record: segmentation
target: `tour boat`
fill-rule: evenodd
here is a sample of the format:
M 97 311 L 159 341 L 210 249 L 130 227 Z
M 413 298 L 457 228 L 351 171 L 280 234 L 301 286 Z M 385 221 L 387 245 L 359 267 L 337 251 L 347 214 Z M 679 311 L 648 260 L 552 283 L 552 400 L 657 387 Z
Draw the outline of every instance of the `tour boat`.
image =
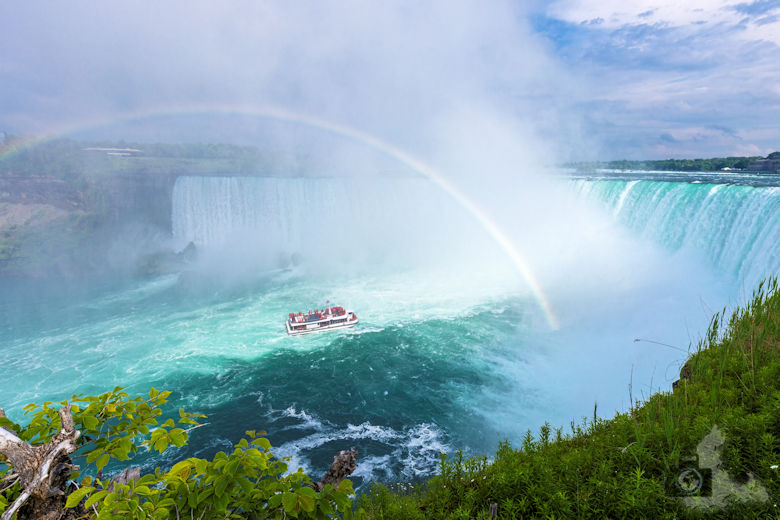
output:
M 325 309 L 311 310 L 307 312 L 291 313 L 286 321 L 286 326 L 288 335 L 298 335 L 352 327 L 358 323 L 357 315 L 353 311 L 346 310 L 339 306 L 327 306 Z

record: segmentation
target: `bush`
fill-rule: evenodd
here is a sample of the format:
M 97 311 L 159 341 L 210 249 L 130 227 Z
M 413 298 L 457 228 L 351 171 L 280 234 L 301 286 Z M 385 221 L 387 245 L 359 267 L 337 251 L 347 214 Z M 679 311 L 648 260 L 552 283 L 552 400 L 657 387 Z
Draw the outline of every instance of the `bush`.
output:
M 263 432 L 248 431 L 231 452 L 219 452 L 211 459 L 187 458 L 166 471 L 159 469 L 123 484 L 102 476 L 102 471 L 111 460 L 129 463 L 141 449 L 163 452 L 170 446 L 183 446 L 187 442 L 190 431 L 203 425 L 201 421 L 205 416 L 180 410 L 177 419 L 169 418 L 161 422 L 162 407 L 170 393 L 152 389 L 147 397 L 131 397 L 119 387 L 98 396 L 76 396 L 53 407 L 52 402 L 24 407 L 31 417 L 28 425 L 22 426 L 0 417 L 0 425 L 17 432 L 19 438 L 34 446 L 48 443 L 61 428 L 59 406 L 70 406 L 76 427 L 81 433 L 74 459 L 85 467 L 85 471 L 73 471 L 65 508 L 83 508 L 88 519 L 168 519 L 191 518 L 208 519 L 243 518 L 352 518 L 352 483 L 343 479 L 337 488 L 328 484 L 320 491 L 316 491 L 309 477 L 300 471 L 288 475 L 285 461 L 274 456 L 269 441 L 261 436 Z M 9 466 L 2 467 L 4 460 L 0 455 L 0 483 L 7 483 L 0 493 L 0 513 L 4 512 L 22 491 Z

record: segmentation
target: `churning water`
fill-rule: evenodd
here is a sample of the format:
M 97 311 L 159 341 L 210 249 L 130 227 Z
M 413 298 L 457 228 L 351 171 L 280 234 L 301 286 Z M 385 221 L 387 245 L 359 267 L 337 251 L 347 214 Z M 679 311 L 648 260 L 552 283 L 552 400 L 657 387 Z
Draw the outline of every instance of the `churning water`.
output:
M 514 439 L 548 419 L 557 426 L 591 413 L 594 400 L 606 416 L 629 402 L 626 387 L 634 366 L 634 396 L 671 384 L 684 353 L 634 344 L 634 337 L 650 337 L 684 348 L 701 334 L 711 313 L 741 297 L 740 289 L 780 270 L 780 187 L 683 181 L 669 176 L 611 178 L 602 176 L 567 179 L 563 188 L 612 217 L 625 232 L 662 250 L 670 262 L 695 260 L 695 269 L 723 282 L 725 290 L 702 296 L 700 286 L 680 287 L 676 278 L 654 293 L 647 284 L 603 307 L 601 294 L 590 294 L 596 310 L 582 319 L 565 320 L 561 331 L 549 331 L 536 303 L 504 262 L 490 262 L 490 245 L 463 213 L 424 180 L 276 179 L 225 177 L 181 177 L 174 190 L 173 231 L 182 245 L 194 240 L 201 254 L 198 268 L 149 280 L 120 280 L 89 287 L 51 287 L 42 282 L 3 281 L 0 321 L 2 371 L 0 404 L 18 422 L 23 404 L 64 398 L 73 393 L 98 393 L 119 385 L 141 393 L 152 387 L 174 390 L 172 406 L 208 414 L 209 426 L 194 431 L 189 445 L 145 462 L 164 465 L 187 455 L 208 456 L 235 443 L 247 429 L 266 430 L 277 454 L 291 457 L 291 466 L 320 474 L 337 451 L 354 445 L 360 453 L 356 481 L 413 479 L 434 473 L 440 453 L 462 448 L 473 453 L 489 453 L 500 439 Z M 362 321 L 357 329 L 291 338 L 283 333 L 286 313 L 324 305 L 326 298 L 356 311 Z M 715 293 L 706 310 L 694 309 L 682 319 L 677 311 Z M 565 303 L 567 294 L 559 287 L 552 300 Z

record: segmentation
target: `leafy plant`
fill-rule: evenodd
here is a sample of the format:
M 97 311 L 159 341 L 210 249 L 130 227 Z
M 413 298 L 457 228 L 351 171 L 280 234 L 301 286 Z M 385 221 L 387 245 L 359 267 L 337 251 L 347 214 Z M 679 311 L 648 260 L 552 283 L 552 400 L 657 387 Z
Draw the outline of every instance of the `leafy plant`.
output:
M 0 425 L 17 432 L 19 438 L 34 446 L 47 444 L 61 428 L 59 406 L 70 406 L 76 428 L 81 431 L 78 450 L 74 455 L 74 462 L 85 464 L 86 471 L 74 471 L 71 475 L 73 482 L 65 508 L 84 507 L 88 519 L 164 519 L 195 518 L 201 519 L 310 518 L 352 518 L 352 483 L 345 479 L 336 486 L 326 485 L 318 492 L 308 476 L 300 471 L 288 474 L 285 461 L 274 456 L 269 441 L 261 436 L 264 432 L 247 431 L 231 452 L 218 452 L 212 459 L 190 458 L 180 461 L 167 471 L 159 469 L 123 484 L 103 476 L 103 471 L 111 460 L 128 462 L 142 449 L 161 453 L 172 446 L 177 447 L 186 444 L 190 431 L 203 425 L 204 415 L 179 410 L 177 419 L 161 420 L 162 408 L 170 394 L 152 389 L 147 396 L 132 397 L 119 386 L 112 391 L 96 396 L 74 395 L 71 400 L 58 403 L 31 404 L 23 409 L 32 417 L 25 427 L 0 417 Z M 7 464 L 4 468 L 0 457 L 0 482 L 12 482 L 0 491 L 0 514 L 22 493 L 18 482 L 11 478 L 13 469 Z

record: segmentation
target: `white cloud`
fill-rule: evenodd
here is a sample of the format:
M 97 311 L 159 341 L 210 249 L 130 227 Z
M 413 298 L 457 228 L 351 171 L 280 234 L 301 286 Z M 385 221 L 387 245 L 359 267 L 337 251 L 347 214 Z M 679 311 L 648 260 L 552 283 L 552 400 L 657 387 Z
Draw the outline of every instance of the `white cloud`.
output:
M 603 156 L 658 157 L 713 156 L 775 148 L 780 144 L 780 131 L 767 132 L 750 139 L 746 134 L 753 129 L 777 128 L 780 112 L 780 3 L 768 0 L 748 1 L 733 0 L 694 1 L 642 0 L 631 2 L 612 0 L 558 0 L 546 8 L 545 17 L 566 23 L 545 27 L 548 35 L 558 43 L 572 68 L 589 87 L 585 96 L 592 101 L 582 109 L 592 112 L 592 132 L 604 141 Z M 732 132 L 720 133 L 717 128 L 730 128 Z
M 763 11 L 760 16 L 748 16 L 743 12 L 749 3 L 741 0 L 640 0 L 629 2 L 622 0 L 558 0 L 548 8 L 547 14 L 554 18 L 576 24 L 588 24 L 605 29 L 614 29 L 626 26 L 643 24 L 677 28 L 690 27 L 695 31 L 697 27 L 712 27 L 718 25 L 734 29 L 730 35 L 747 41 L 764 40 L 780 45 L 780 4 Z M 772 16 L 778 17 L 772 21 Z

